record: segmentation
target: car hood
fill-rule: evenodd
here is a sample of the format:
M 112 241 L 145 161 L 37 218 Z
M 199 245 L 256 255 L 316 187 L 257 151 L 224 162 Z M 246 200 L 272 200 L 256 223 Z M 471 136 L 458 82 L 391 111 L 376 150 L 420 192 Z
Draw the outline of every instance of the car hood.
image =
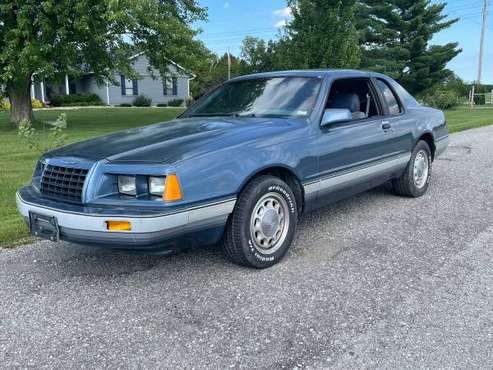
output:
M 209 118 L 195 117 L 175 120 L 120 132 L 69 145 L 48 153 L 47 157 L 69 157 L 95 161 L 106 159 L 112 162 L 136 162 L 171 163 L 190 158 L 204 153 L 208 151 L 212 151 L 262 138 L 267 138 L 271 141 L 279 138 L 282 133 L 306 127 L 306 121 L 302 119 L 270 118 Z

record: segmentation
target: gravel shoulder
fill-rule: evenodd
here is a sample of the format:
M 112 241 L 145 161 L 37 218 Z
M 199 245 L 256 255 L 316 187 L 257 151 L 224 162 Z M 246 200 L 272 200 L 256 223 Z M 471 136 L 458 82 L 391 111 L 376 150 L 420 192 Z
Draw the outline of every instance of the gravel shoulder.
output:
M 493 125 L 452 135 L 449 150 L 434 163 L 434 176 L 428 194 L 418 199 L 397 198 L 383 188 L 373 190 L 307 215 L 302 220 L 294 247 L 282 263 L 267 270 L 257 271 L 231 265 L 216 248 L 194 250 L 171 257 L 127 255 L 61 243 L 38 242 L 11 250 L 0 250 L 0 363 L 2 367 L 48 367 L 53 368 L 110 367 L 213 368 L 403 368 L 492 368 L 493 351 Z

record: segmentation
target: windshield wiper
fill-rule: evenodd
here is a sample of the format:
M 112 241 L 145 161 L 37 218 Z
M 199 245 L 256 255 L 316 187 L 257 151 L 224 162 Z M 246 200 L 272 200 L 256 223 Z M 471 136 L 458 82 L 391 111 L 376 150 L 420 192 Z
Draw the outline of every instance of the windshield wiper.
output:
M 235 113 L 234 116 L 235 117 L 256 117 L 256 114 L 254 113 L 249 113 L 243 114 L 239 113 Z

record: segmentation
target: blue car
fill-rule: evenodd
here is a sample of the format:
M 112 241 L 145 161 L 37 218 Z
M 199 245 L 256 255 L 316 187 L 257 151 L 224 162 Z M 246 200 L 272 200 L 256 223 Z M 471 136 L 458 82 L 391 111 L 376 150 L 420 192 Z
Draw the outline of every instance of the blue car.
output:
M 303 213 L 388 182 L 396 194 L 409 197 L 421 197 L 429 187 L 433 160 L 445 150 L 448 144 L 448 129 L 442 112 L 419 104 L 404 88 L 387 76 L 369 72 L 342 70 L 315 70 L 265 73 L 240 77 L 229 81 L 206 95 L 175 120 L 117 133 L 69 145 L 43 155 L 37 163 L 31 184 L 17 191 L 17 205 L 34 235 L 55 241 L 61 240 L 122 250 L 169 253 L 193 246 L 221 242 L 226 255 L 237 264 L 264 269 L 280 261 L 289 249 L 295 234 L 298 220 Z

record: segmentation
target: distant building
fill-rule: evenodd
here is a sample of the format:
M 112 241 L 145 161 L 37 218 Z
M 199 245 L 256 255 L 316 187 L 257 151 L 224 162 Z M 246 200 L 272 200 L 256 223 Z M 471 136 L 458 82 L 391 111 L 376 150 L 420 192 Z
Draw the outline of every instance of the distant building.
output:
M 121 85 L 107 83 L 99 86 L 93 73 L 86 73 L 76 79 L 65 76 L 65 83 L 38 80 L 35 75 L 30 93 L 33 98 L 49 103 L 51 97 L 55 95 L 65 95 L 93 93 L 98 95 L 106 105 L 119 105 L 123 103 L 131 103 L 137 95 L 144 95 L 152 99 L 152 105 L 164 103 L 177 99 L 187 99 L 190 95 L 190 82 L 195 76 L 174 62 L 170 61 L 167 76 L 161 76 L 159 72 L 150 66 L 148 58 L 142 52 L 131 58 L 133 68 L 140 78 L 136 80 L 131 80 L 121 73 L 115 72 L 115 78 Z M 148 70 L 151 68 L 153 74 Z

